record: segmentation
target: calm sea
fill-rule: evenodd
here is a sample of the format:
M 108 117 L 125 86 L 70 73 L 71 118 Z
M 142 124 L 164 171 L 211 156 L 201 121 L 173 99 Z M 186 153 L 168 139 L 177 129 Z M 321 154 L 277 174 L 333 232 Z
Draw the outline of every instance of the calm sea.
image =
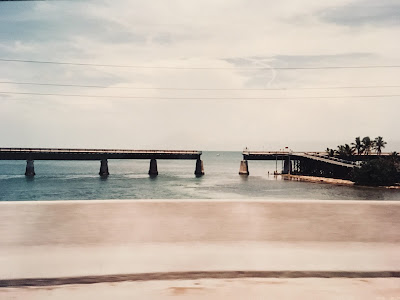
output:
M 103 179 L 98 176 L 100 161 L 35 161 L 35 167 L 36 177 L 27 179 L 24 175 L 26 165 L 25 161 L 0 161 L 0 200 L 5 201 L 32 200 L 42 200 L 141 199 L 248 199 L 252 198 L 273 199 L 321 199 L 400 200 L 400 190 L 394 190 L 338 186 L 326 184 L 286 181 L 268 174 L 275 170 L 276 165 L 275 161 L 249 161 L 250 177 L 238 175 L 240 161 L 242 156 L 240 152 L 203 152 L 202 158 L 206 175 L 197 179 L 194 174 L 195 161 L 173 160 L 175 161 L 158 160 L 158 166 L 159 176 L 151 179 L 147 174 L 149 166 L 149 160 L 109 160 L 110 177 Z M 282 169 L 281 164 L 278 160 L 278 170 Z

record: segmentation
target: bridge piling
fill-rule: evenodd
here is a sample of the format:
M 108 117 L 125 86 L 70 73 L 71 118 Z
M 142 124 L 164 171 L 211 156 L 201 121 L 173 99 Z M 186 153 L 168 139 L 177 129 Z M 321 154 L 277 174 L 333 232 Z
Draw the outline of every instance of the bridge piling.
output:
M 107 159 L 103 159 L 102 158 L 101 163 L 99 174 L 100 176 L 105 177 L 109 175 L 108 164 L 108 163 Z
M 34 161 L 32 160 L 27 160 L 27 162 L 25 176 L 29 176 L 31 177 L 35 175 L 34 166 Z
M 204 174 L 204 169 L 203 162 L 199 157 L 196 161 L 196 166 L 194 174 L 199 177 L 199 176 L 203 176 Z
M 151 176 L 157 176 L 158 174 L 157 163 L 156 159 L 152 158 L 150 161 L 150 165 L 148 174 Z
M 240 175 L 249 175 L 248 162 L 247 160 L 242 160 L 240 164 L 239 176 Z
M 25 176 L 35 176 L 33 164 L 33 160 L 46 160 L 67 161 L 71 160 L 84 161 L 101 161 L 99 176 L 107 177 L 109 174 L 108 163 L 108 159 L 130 159 L 151 160 L 149 174 L 158 176 L 157 163 L 156 159 L 171 160 L 197 160 L 196 165 L 195 174 L 199 176 L 204 175 L 203 163 L 201 159 L 202 152 L 193 150 L 138 150 L 116 149 L 79 149 L 57 148 L 0 148 L 0 161 L 5 160 L 22 160 L 27 161 Z
M 290 157 L 287 158 L 289 159 L 285 159 L 284 162 L 284 167 L 282 171 L 282 174 L 288 174 L 292 173 L 292 163 L 290 159 Z

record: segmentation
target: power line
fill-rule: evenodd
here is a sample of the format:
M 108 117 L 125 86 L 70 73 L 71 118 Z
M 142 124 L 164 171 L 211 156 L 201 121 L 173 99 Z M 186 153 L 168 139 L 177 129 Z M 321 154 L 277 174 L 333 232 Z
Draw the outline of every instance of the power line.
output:
M 72 97 L 98 98 L 102 98 L 129 99 L 148 99 L 171 100 L 285 100 L 308 99 L 335 99 L 358 98 L 385 98 L 400 97 L 400 94 L 386 95 L 365 95 L 337 96 L 322 96 L 300 97 L 171 97 L 149 96 L 119 96 L 95 95 L 73 94 L 40 93 L 20 92 L 14 92 L 0 91 L 0 94 L 21 95 L 51 96 Z
M 155 66 L 133 65 L 123 65 L 105 64 L 83 63 L 64 62 L 56 61 L 27 60 L 12 59 L 8 59 L 0 58 L 0 61 L 7 62 L 27 63 L 44 64 L 64 65 L 81 66 L 109 67 L 124 68 L 151 69 L 163 69 L 186 70 L 234 70 L 238 69 L 245 70 L 267 70 L 271 69 L 278 70 L 318 70 L 341 69 L 366 69 L 389 68 L 400 68 L 400 65 L 378 65 L 356 66 L 330 66 L 308 67 L 270 67 L 272 66 L 264 67 L 188 67 L 166 66 Z
M 189 88 L 167 87 L 140 87 L 118 86 L 119 87 L 96 85 L 88 85 L 68 84 L 46 83 L 23 82 L 5 81 L 0 81 L 0 84 L 32 85 L 37 86 L 48 86 L 71 87 L 96 88 L 107 89 L 121 89 L 144 90 L 177 90 L 198 91 L 202 90 L 207 91 L 237 91 L 241 90 L 246 91 L 258 91 L 275 90 L 279 91 L 292 90 L 320 90 L 343 89 L 357 89 L 388 88 L 400 88 L 400 85 L 385 85 L 381 86 L 377 85 L 357 86 L 342 86 L 320 87 L 298 87 L 264 88 Z

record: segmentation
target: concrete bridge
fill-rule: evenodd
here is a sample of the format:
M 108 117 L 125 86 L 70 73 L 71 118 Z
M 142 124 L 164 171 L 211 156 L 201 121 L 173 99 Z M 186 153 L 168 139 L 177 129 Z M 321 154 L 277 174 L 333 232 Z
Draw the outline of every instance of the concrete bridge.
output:
M 345 179 L 349 177 L 351 170 L 359 165 L 358 162 L 332 157 L 322 154 L 319 152 L 300 152 L 278 151 L 243 151 L 243 160 L 241 161 L 239 173 L 241 175 L 249 175 L 248 160 L 267 160 L 282 161 L 283 163 L 282 174 L 293 174 L 308 175 L 330 177 L 341 178 Z M 363 158 L 359 160 L 366 160 Z
M 0 148 L 0 160 L 27 160 L 25 176 L 35 176 L 34 165 L 34 160 L 97 160 L 101 161 L 99 175 L 102 176 L 109 176 L 108 163 L 108 159 L 150 159 L 149 175 L 154 176 L 158 176 L 157 159 L 179 160 L 183 159 L 188 160 L 196 160 L 195 175 L 200 176 L 204 175 L 204 169 L 201 157 L 202 151 L 174 150 L 136 150 L 114 149 L 73 149 L 51 148 Z

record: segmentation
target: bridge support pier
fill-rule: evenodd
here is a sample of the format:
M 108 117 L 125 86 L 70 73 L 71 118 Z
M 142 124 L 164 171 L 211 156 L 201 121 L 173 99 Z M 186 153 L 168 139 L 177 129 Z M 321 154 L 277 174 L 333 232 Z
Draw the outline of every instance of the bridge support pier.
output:
M 103 159 L 102 158 L 101 163 L 99 174 L 100 176 L 105 177 L 109 175 L 108 164 L 108 163 L 107 159 Z
M 25 176 L 29 176 L 31 177 L 35 175 L 34 168 L 34 161 L 32 160 L 27 160 L 27 162 Z
M 151 176 L 157 176 L 158 174 L 157 163 L 156 159 L 151 159 L 150 162 L 150 166 L 148 174 Z
M 286 161 L 286 158 L 284 161 L 284 165 L 282 173 L 284 174 L 288 174 L 292 173 L 292 163 L 289 157 Z
M 239 176 L 240 175 L 249 175 L 248 162 L 247 160 L 242 160 L 240 164 Z
M 199 177 L 200 176 L 204 175 L 204 169 L 203 162 L 199 157 L 196 161 L 196 166 L 194 174 Z

